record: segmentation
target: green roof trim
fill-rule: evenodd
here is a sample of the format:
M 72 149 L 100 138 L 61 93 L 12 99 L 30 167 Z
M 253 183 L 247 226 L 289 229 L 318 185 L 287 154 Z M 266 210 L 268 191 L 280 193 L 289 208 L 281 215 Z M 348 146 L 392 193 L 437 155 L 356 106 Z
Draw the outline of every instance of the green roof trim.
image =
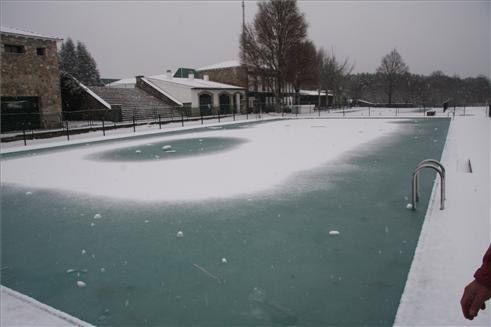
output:
M 189 73 L 190 74 L 194 74 L 195 77 L 197 77 L 197 73 L 195 69 L 187 68 L 178 68 L 173 77 L 178 78 L 188 78 Z

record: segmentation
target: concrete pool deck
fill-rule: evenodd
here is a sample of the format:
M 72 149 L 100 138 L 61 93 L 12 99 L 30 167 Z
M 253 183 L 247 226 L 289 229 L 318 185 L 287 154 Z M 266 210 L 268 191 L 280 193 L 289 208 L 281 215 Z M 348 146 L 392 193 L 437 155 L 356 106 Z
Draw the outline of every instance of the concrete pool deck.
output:
M 395 321 L 396 326 L 491 326 L 491 312 L 489 308 L 472 321 L 465 320 L 460 309 L 460 300 L 464 287 L 472 280 L 475 270 L 480 266 L 482 258 L 490 243 L 490 174 L 491 120 L 481 111 L 470 117 L 457 116 L 452 121 L 442 159 L 442 163 L 446 168 L 446 183 L 447 189 L 445 210 L 439 210 L 440 193 L 439 188 L 435 187 L 420 236 L 411 268 Z M 473 173 L 469 172 L 468 160 L 470 160 Z
M 491 316 L 488 309 L 472 322 L 465 321 L 460 312 L 459 300 L 464 286 L 472 279 L 472 274 L 479 265 L 483 254 L 489 244 L 490 222 L 489 208 L 490 196 L 490 176 L 489 172 L 491 137 L 490 133 L 491 121 L 481 110 L 473 116 L 456 116 L 451 124 L 442 161 L 447 169 L 447 194 L 446 209 L 442 211 L 438 210 L 439 195 L 438 186 L 434 188 L 432 197 L 409 276 L 394 325 L 404 326 L 469 325 L 474 326 L 491 325 Z M 2 287 L 1 300 L 2 326 L 39 325 L 46 319 L 54 319 L 43 325 L 52 325 L 91 326 L 68 315 L 69 319 L 61 318 L 57 310 L 44 305 L 33 299 L 27 301 L 19 300 L 29 298 Z M 465 165 L 470 158 L 473 172 L 467 174 Z
M 1 315 L 0 324 L 2 326 L 67 326 L 88 327 L 93 326 L 67 314 L 44 304 L 32 298 L 12 290 L 1 285 L 1 307 L 0 311 Z

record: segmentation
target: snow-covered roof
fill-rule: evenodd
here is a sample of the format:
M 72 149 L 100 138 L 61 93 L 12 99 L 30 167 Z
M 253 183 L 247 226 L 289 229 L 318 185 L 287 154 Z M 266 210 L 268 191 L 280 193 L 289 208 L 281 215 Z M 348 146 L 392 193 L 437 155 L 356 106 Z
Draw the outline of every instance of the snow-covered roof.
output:
M 196 78 L 192 79 L 186 78 L 169 78 L 165 75 L 158 75 L 154 76 L 150 76 L 149 78 L 163 81 L 170 83 L 173 83 L 189 87 L 195 89 L 229 89 L 242 90 L 243 88 L 237 86 L 205 80 Z
M 298 92 L 302 95 L 311 96 L 317 96 L 319 95 L 319 91 L 317 90 L 300 90 L 300 92 Z M 325 90 L 321 90 L 320 92 L 321 96 L 325 96 L 326 95 L 326 91 Z M 327 95 L 332 96 L 332 93 L 330 92 L 327 93 L 329 94 Z
M 146 78 L 142 78 L 143 82 L 144 81 L 150 86 L 158 92 L 162 94 L 175 103 L 180 106 L 184 106 L 182 105 L 184 104 L 177 99 L 164 90 L 163 90 L 153 83 L 153 82 Z
M 56 41 L 60 41 L 63 39 L 56 37 L 43 35 L 41 34 L 29 31 L 22 30 L 15 28 L 0 25 L 0 32 L 3 34 L 7 34 L 17 36 L 21 36 L 40 39 L 52 40 Z
M 198 71 L 203 71 L 210 70 L 227 68 L 236 67 L 240 67 L 241 65 L 239 60 L 231 60 L 223 62 L 215 64 L 214 64 L 197 69 L 195 70 Z
M 106 86 L 110 87 L 114 86 L 130 84 L 136 84 L 136 79 L 134 76 L 133 78 L 129 78 L 121 79 L 111 83 L 107 84 Z
M 112 109 L 111 105 L 99 96 L 89 88 L 79 81 L 77 79 L 73 78 L 79 85 L 82 89 L 83 89 L 94 98 L 103 105 L 107 108 L 111 110 Z
M 172 83 L 189 87 L 193 89 L 227 89 L 242 90 L 243 88 L 237 86 L 221 83 L 195 78 L 194 79 L 184 78 L 169 77 L 165 74 L 160 75 L 155 75 L 146 77 L 146 79 L 162 81 L 169 83 Z M 136 78 L 126 78 L 109 84 L 106 86 L 112 87 L 120 85 L 131 84 L 136 84 Z

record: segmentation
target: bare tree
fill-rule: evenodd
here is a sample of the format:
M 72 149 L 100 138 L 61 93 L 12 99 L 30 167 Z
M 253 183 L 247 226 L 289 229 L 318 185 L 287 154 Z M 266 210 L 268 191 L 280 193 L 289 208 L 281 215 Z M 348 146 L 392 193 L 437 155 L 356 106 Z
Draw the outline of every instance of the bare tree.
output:
M 392 98 L 394 90 L 396 86 L 397 81 L 400 76 L 405 74 L 409 72 L 409 68 L 404 62 L 402 58 L 395 48 L 390 53 L 383 57 L 381 64 L 377 69 L 377 73 L 381 74 L 386 84 L 386 92 L 388 96 L 388 104 L 392 104 Z
M 354 66 L 347 57 L 343 62 L 338 61 L 333 51 L 330 55 L 327 55 L 321 47 L 318 54 L 320 66 L 320 88 L 326 90 L 326 97 L 329 89 L 333 91 L 334 103 L 335 104 L 339 101 L 338 97 L 343 93 L 343 87 L 347 80 L 348 75 L 353 71 Z
M 275 78 L 274 89 L 276 101 L 276 106 L 279 106 L 281 97 L 281 91 L 284 86 L 287 76 L 288 69 L 287 68 L 288 54 L 301 42 L 306 38 L 307 24 L 303 14 L 299 11 L 296 0 L 269 0 L 268 2 L 258 2 L 258 12 L 255 17 L 253 24 L 250 24 L 245 27 L 241 39 L 241 61 L 246 67 L 254 67 L 256 75 L 269 76 Z
M 315 87 L 318 85 L 319 77 L 319 66 L 317 52 L 316 48 L 313 42 L 309 40 L 305 40 L 294 46 L 292 50 L 288 53 L 287 64 L 288 69 L 287 74 L 287 80 L 292 83 L 296 93 L 296 104 L 299 104 L 299 92 L 302 86 Z

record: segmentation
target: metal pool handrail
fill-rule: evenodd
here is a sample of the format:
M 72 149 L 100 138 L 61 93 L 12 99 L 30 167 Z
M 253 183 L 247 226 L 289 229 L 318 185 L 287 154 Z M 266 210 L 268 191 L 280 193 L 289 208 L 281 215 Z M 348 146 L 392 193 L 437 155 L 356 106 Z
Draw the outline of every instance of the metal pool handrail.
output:
M 440 175 L 441 183 L 440 182 L 441 189 L 440 210 L 444 210 L 445 192 L 445 169 L 441 163 L 433 159 L 428 159 L 422 161 L 417 167 L 412 176 L 412 209 L 415 210 L 416 208 L 416 202 L 419 201 L 419 173 L 425 168 L 430 168 L 435 170 Z
M 445 184 L 446 171 L 444 166 L 438 161 L 434 159 L 425 159 L 418 164 L 417 167 L 420 167 L 421 165 L 429 163 L 429 164 L 433 164 L 437 166 L 441 169 L 443 178 L 442 179 L 442 184 Z M 419 201 L 420 196 L 419 179 L 419 173 L 416 177 L 416 201 Z M 446 200 L 446 197 L 444 193 L 443 196 L 444 200 Z

